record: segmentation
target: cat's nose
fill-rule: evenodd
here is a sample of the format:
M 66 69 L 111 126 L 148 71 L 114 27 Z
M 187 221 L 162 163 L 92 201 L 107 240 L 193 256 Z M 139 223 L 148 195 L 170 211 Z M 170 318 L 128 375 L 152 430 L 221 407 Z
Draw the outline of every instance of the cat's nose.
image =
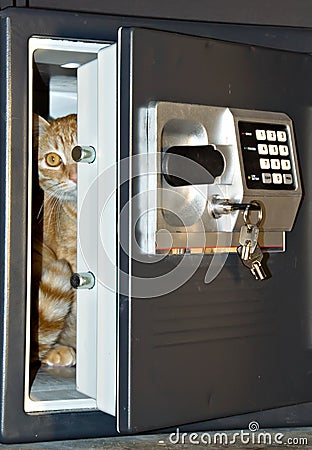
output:
M 70 174 L 69 179 L 75 183 L 77 183 L 77 174 Z
M 77 172 L 76 168 L 72 168 L 69 173 L 69 179 L 75 183 L 77 183 Z

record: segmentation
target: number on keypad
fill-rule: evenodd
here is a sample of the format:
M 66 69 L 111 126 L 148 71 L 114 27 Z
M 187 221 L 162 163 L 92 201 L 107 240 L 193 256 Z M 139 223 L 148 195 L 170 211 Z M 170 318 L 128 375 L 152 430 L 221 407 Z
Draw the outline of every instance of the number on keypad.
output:
M 281 160 L 281 166 L 282 170 L 289 170 L 291 169 L 291 165 L 290 160 Z
M 282 156 L 288 156 L 289 154 L 289 150 L 287 145 L 279 145 L 279 154 Z
M 266 132 L 268 142 L 269 141 L 276 141 L 276 132 L 272 130 L 267 130 Z
M 258 153 L 261 155 L 267 155 L 268 153 L 268 146 L 265 144 L 258 144 Z
M 280 168 L 280 160 L 278 159 L 271 159 L 270 164 L 272 169 L 275 170 L 279 170 Z
M 280 142 L 286 142 L 287 140 L 287 135 L 285 131 L 277 131 L 277 140 Z
M 283 179 L 281 174 L 279 173 L 274 173 L 273 172 L 272 177 L 273 184 L 281 184 L 283 183 Z
M 256 132 L 256 139 L 260 141 L 262 140 L 266 140 L 266 131 L 264 130 L 257 129 Z
M 276 145 L 269 145 L 269 154 L 275 156 L 273 155 L 278 155 L 279 153 L 278 146 Z

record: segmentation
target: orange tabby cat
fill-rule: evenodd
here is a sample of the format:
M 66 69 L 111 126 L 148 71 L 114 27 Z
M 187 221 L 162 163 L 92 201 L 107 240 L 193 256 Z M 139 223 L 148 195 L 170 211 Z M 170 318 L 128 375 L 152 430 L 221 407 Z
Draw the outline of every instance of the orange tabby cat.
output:
M 76 115 L 71 115 L 51 121 L 47 121 L 38 115 L 34 117 L 34 129 L 35 143 L 37 148 L 39 185 L 44 192 L 43 197 L 43 219 L 39 219 L 34 226 L 33 237 L 33 280 L 38 279 L 37 289 L 36 310 L 34 314 L 33 335 L 37 356 L 42 363 L 55 366 L 67 366 L 74 365 L 76 361 L 76 294 L 70 285 L 70 277 L 76 269 L 76 223 L 77 169 L 76 164 L 71 157 L 71 151 L 77 142 L 77 126 Z

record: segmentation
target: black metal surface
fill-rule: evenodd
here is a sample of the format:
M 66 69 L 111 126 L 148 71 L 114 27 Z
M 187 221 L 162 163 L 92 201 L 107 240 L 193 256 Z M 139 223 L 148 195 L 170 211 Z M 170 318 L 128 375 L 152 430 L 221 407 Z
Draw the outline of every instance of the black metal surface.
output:
M 13 1 L 11 0 L 1 0 L 0 3 L 0 10 L 13 6 Z
M 312 8 L 309 0 L 286 0 L 272 3 L 270 0 L 255 0 L 252 4 L 247 0 L 237 0 L 235 3 L 230 0 L 210 0 L 208 4 L 206 0 L 181 0 L 178 2 L 168 2 L 165 0 L 160 0 L 156 2 L 152 0 L 140 0 L 130 3 L 126 0 L 118 0 L 113 3 L 108 0 L 93 0 L 91 3 L 86 0 L 29 0 L 29 7 L 36 8 L 53 9 L 110 14 L 116 14 L 130 16 L 147 17 L 199 21 L 260 24 L 271 25 L 269 24 L 288 26 L 311 26 Z
M 164 286 L 162 275 L 173 270 L 179 263 L 179 256 L 169 256 L 160 262 L 151 256 L 138 263 L 136 252 L 131 261 L 131 286 L 134 293 L 130 304 L 124 295 L 120 300 L 121 327 L 126 327 L 126 322 L 130 319 L 130 331 L 121 343 L 120 361 L 129 358 L 130 382 L 127 374 L 123 374 L 120 401 L 121 429 L 135 431 L 202 420 L 206 417 L 219 417 L 311 401 L 311 346 L 307 339 L 310 329 L 307 313 L 310 308 L 310 279 L 307 261 L 302 260 L 302 251 L 310 240 L 309 228 L 307 220 L 308 203 L 304 201 L 294 230 L 287 234 L 287 252 L 270 256 L 271 279 L 258 284 L 237 261 L 237 255 L 230 255 L 218 277 L 210 285 L 203 282 L 212 257 L 205 256 L 195 274 L 183 285 L 183 272 L 175 273 L 176 279 L 180 277 L 181 287 L 174 292 L 160 296 L 146 280 L 159 280 L 158 285 Z M 121 67 L 125 74 L 132 68 L 131 81 L 124 80 L 121 93 L 122 113 L 127 109 L 122 95 L 131 86 L 133 128 L 122 128 L 121 145 L 124 154 L 136 154 L 140 146 L 139 119 L 149 102 L 157 100 L 285 112 L 294 120 L 301 164 L 307 171 L 310 145 L 309 126 L 311 96 L 309 86 L 311 67 L 311 55 L 289 53 L 140 29 L 123 32 L 124 42 L 132 45 L 130 61 Z M 196 266 L 199 256 L 187 256 L 189 267 Z M 312 195 L 306 179 L 303 175 L 306 196 Z M 139 192 L 135 180 L 131 188 L 134 196 Z M 128 112 L 126 117 L 121 116 L 123 125 L 129 123 Z M 135 221 L 138 211 L 134 208 L 132 212 Z

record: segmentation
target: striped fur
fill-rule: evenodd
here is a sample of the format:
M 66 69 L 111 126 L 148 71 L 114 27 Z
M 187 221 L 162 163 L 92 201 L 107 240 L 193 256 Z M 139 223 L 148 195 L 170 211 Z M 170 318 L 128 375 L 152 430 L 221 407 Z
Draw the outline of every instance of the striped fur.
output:
M 76 142 L 76 115 L 71 115 L 48 122 L 37 115 L 34 120 L 35 124 L 34 133 L 37 152 L 39 185 L 43 192 L 43 201 L 38 218 L 34 220 L 33 233 L 33 260 L 32 265 L 34 286 L 36 286 L 33 316 L 33 347 L 34 359 L 39 359 L 43 363 L 50 365 L 61 366 L 74 365 L 76 361 L 75 351 L 76 343 L 76 295 L 70 284 L 70 277 L 76 269 L 76 196 L 77 174 L 76 164 L 71 157 L 71 151 Z

